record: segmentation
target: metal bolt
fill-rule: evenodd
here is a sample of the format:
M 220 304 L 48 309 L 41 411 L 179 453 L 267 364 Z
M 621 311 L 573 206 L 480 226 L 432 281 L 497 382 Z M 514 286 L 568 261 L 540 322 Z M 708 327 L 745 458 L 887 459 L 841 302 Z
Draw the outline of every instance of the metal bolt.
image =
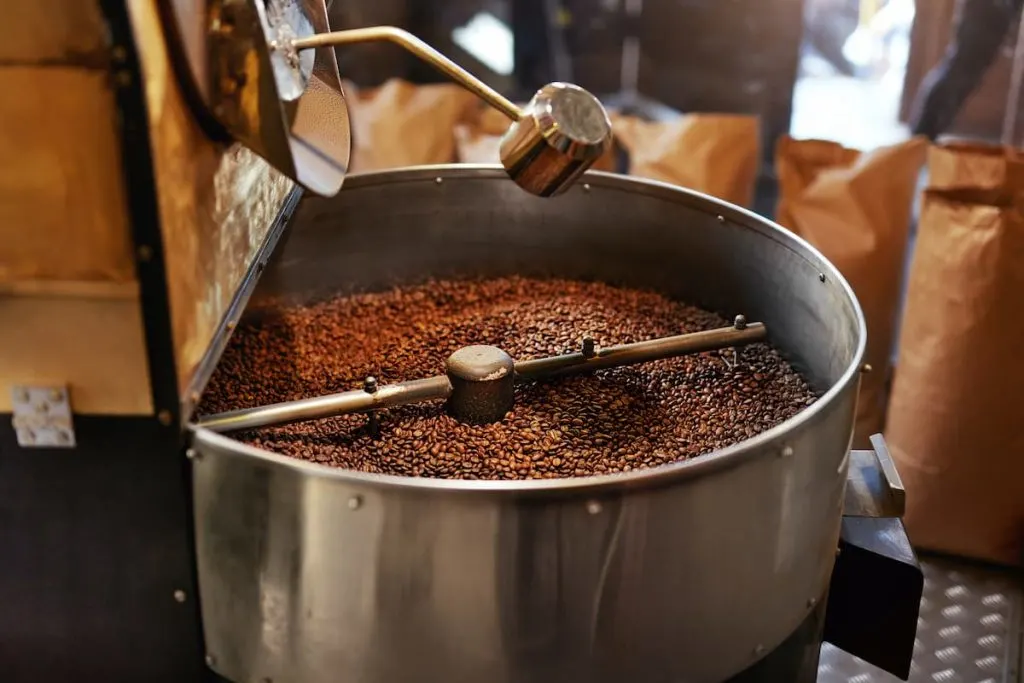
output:
M 734 320 L 734 325 L 735 329 L 740 330 L 744 330 L 747 326 L 747 321 L 744 315 L 737 315 Z
M 438 186 L 439 185 L 443 183 L 443 178 L 439 176 L 435 178 L 435 182 Z
M 826 282 L 826 275 L 823 273 L 819 273 L 818 276 L 819 281 L 823 283 Z
M 186 458 L 190 460 L 195 460 L 199 459 L 199 453 L 194 449 L 188 448 L 185 453 Z
M 185 591 L 179 589 L 174 591 L 173 596 L 175 601 L 179 603 L 184 603 L 186 600 L 186 595 Z
M 581 346 L 581 353 L 585 359 L 589 359 L 596 356 L 596 345 L 595 340 L 591 337 L 588 336 L 583 338 Z
M 582 187 L 584 192 L 588 192 L 588 194 L 591 190 L 591 185 L 588 183 L 584 183 Z
M 602 506 L 600 502 L 595 500 L 587 501 L 586 508 L 587 512 L 592 515 L 598 515 L 602 510 Z
M 725 218 L 724 215 L 717 215 L 716 217 L 718 222 L 720 223 L 724 223 L 725 222 Z
M 363 503 L 363 499 L 361 495 L 355 495 L 348 499 L 348 506 L 350 510 L 356 510 L 360 508 Z
M 369 376 L 364 379 L 363 388 L 366 393 L 372 394 L 377 392 L 378 388 L 378 383 L 375 377 Z
M 170 426 L 172 422 L 173 418 L 171 411 L 166 410 L 162 410 L 157 413 L 158 421 L 164 426 Z
M 144 262 L 148 262 L 152 258 L 153 252 L 152 248 L 146 245 L 143 245 L 138 248 L 138 256 L 140 260 Z
M 207 654 L 205 657 L 205 662 L 208 667 L 213 667 L 216 665 L 217 661 L 215 656 L 211 654 Z
M 793 448 L 787 445 L 783 447 L 780 454 L 782 458 L 787 458 L 793 456 L 794 452 Z
M 873 368 L 870 364 L 866 363 L 861 367 L 861 371 L 866 374 L 872 372 Z

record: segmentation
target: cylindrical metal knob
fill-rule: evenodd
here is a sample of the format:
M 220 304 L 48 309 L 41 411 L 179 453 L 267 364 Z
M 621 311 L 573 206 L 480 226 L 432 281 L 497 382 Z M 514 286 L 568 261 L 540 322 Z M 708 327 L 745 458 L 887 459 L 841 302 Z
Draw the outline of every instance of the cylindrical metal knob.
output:
M 610 148 L 612 137 L 611 123 L 604 108 L 596 97 L 579 86 L 563 83 L 550 83 L 537 92 L 523 111 L 523 116 L 511 126 L 502 139 L 500 149 L 501 160 L 510 177 L 525 190 L 539 196 L 548 197 L 563 193 L 585 171 Z
M 486 424 L 500 421 L 513 407 L 515 382 L 514 361 L 505 351 L 493 346 L 475 345 L 461 348 L 452 354 L 447 361 L 447 374 L 452 390 L 447 403 L 448 412 L 461 422 L 472 424 Z

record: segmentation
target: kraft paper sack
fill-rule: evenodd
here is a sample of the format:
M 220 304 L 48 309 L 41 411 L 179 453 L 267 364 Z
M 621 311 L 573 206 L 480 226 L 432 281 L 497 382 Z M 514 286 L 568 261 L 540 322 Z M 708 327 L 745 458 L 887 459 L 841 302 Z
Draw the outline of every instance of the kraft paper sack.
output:
M 923 202 L 892 391 L 886 437 L 907 491 L 906 524 L 911 541 L 921 547 L 1007 564 L 1024 565 L 1024 356 L 1021 352 L 1024 326 L 1024 162 L 1018 153 L 991 147 L 957 145 L 933 148 L 929 155 L 930 183 Z
M 752 206 L 756 180 L 760 159 L 760 126 L 757 117 L 740 115 L 695 113 L 683 115 L 670 121 L 648 121 L 629 116 L 611 115 L 616 140 L 629 154 L 629 175 L 672 183 L 707 194 L 744 207 Z
M 926 139 L 918 138 L 863 154 L 833 142 L 817 140 L 797 140 L 784 135 L 776 145 L 776 168 L 780 192 L 776 221 L 808 241 L 838 268 L 854 289 L 866 317 L 868 340 L 865 360 L 873 369 L 862 376 L 854 441 L 854 448 L 869 448 L 869 436 L 883 431 L 892 346 L 894 341 L 912 208 L 918 179 L 927 149 Z
M 465 119 L 478 100 L 474 95 L 454 84 L 416 85 L 394 78 L 378 88 L 360 90 L 350 83 L 344 84 L 351 122 L 352 142 L 351 173 L 412 166 L 455 162 L 456 156 L 454 128 L 458 122 Z

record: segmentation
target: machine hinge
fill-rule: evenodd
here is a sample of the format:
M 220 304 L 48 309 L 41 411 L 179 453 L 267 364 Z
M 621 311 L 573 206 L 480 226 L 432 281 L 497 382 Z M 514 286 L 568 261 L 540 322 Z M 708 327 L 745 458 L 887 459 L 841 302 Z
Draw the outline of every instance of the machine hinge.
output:
M 28 448 L 74 448 L 76 443 L 68 390 L 66 386 L 13 386 L 12 391 L 12 421 L 19 445 Z

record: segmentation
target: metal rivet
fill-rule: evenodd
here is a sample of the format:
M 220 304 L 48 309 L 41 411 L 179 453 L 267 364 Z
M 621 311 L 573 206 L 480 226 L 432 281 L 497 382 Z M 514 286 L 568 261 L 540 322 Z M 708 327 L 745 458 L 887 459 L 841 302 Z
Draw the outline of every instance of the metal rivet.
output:
M 350 510 L 356 510 L 360 508 L 363 503 L 363 499 L 361 495 L 355 495 L 348 499 L 348 506 Z
M 718 222 L 723 223 L 725 222 L 725 219 L 724 215 L 717 215 L 716 217 Z
M 817 602 L 816 598 L 808 598 L 807 605 L 809 608 L 813 608 L 817 603 Z
M 734 320 L 734 326 L 736 330 L 742 330 L 746 329 L 747 325 L 747 321 L 744 315 L 737 315 Z
M 439 185 L 443 183 L 443 178 L 439 176 L 435 178 L 435 183 Z
M 593 500 L 587 502 L 586 507 L 587 512 L 592 515 L 598 515 L 602 510 L 602 506 L 600 502 Z
M 140 260 L 144 262 L 148 262 L 152 258 L 153 252 L 152 248 L 146 245 L 143 245 L 138 248 L 138 256 Z
M 582 187 L 584 192 L 590 192 L 591 190 L 591 185 L 588 183 L 584 183 Z
M 780 457 L 787 458 L 793 456 L 794 452 L 792 447 L 787 445 L 783 447 L 780 453 Z
M 188 448 L 185 453 L 186 458 L 190 460 L 198 460 L 199 456 L 198 452 L 194 449 Z
M 873 372 L 873 368 L 870 364 L 866 363 L 861 367 L 861 371 L 866 374 L 867 373 Z
M 170 426 L 173 418 L 171 412 L 167 410 L 160 410 L 157 416 L 158 420 L 162 425 L 166 426 Z
M 174 591 L 173 596 L 175 601 L 179 603 L 184 603 L 186 600 L 186 595 L 185 591 L 179 589 Z
M 819 281 L 823 283 L 826 282 L 826 275 L 823 273 L 819 273 L 818 276 Z
M 214 667 L 217 661 L 215 656 L 211 654 L 207 654 L 204 659 L 206 664 L 210 667 Z

